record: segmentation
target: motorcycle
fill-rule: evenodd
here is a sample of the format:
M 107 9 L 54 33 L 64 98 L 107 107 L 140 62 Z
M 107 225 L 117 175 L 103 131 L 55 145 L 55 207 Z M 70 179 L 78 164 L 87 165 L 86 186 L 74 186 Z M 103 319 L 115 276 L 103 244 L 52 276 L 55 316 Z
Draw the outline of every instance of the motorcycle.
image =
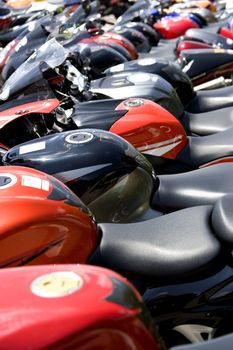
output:
M 184 36 L 178 40 L 178 43 L 183 41 L 181 40 L 193 40 L 198 42 L 205 43 L 215 48 L 228 49 L 232 49 L 233 45 L 232 41 L 223 36 L 216 33 L 212 33 L 207 31 L 208 30 L 202 30 L 190 29 L 188 30 L 187 30 Z
M 1 130 L 0 135 L 1 142 L 8 148 L 29 140 L 64 130 L 96 127 L 114 132 L 125 138 L 149 157 L 159 172 L 174 172 L 191 169 L 205 164 L 207 157 L 209 161 L 227 161 L 231 160 L 230 140 L 231 130 L 226 130 L 232 126 L 230 107 L 220 120 L 219 114 L 223 110 L 197 115 L 185 113 L 178 122 L 172 115 L 158 105 L 150 101 L 141 99 L 132 99 L 127 101 L 117 100 L 106 100 L 78 103 L 65 96 L 62 101 L 58 100 L 48 85 L 47 81 L 41 81 L 41 86 L 37 83 L 33 90 L 29 87 L 30 93 L 26 90 L 16 98 L 3 104 L 0 109 Z M 225 133 L 219 133 L 210 138 L 200 138 L 188 137 L 179 121 L 189 130 L 199 135 L 216 133 L 225 129 Z M 203 154 L 206 154 L 205 147 L 210 147 L 211 143 L 216 147 L 221 144 L 225 147 L 221 154 L 219 152 L 208 154 L 202 159 Z M 59 80 L 61 76 L 52 76 L 47 80 Z M 188 159 L 187 153 L 192 154 L 192 159 Z
M 202 84 L 211 80 L 215 83 L 214 79 L 220 77 L 224 77 L 223 82 L 220 83 L 224 86 L 226 82 L 227 83 L 232 84 L 232 58 L 233 50 L 213 49 L 194 49 L 190 50 L 181 51 L 178 59 L 182 69 L 190 78 L 194 86 Z M 208 59 L 212 60 L 209 62 L 205 61 Z M 208 89 L 208 82 L 206 86 Z
M 172 39 L 177 38 L 185 33 L 188 29 L 193 28 L 199 28 L 206 24 L 197 14 L 184 14 L 174 13 L 164 17 L 153 25 L 154 29 L 159 33 L 162 38 L 167 39 Z
M 66 184 L 92 211 L 98 222 L 120 222 L 141 221 L 159 216 L 163 213 L 197 205 L 212 204 L 223 194 L 231 193 L 232 189 L 231 173 L 232 169 L 232 158 L 228 157 L 229 162 L 221 163 L 222 159 L 218 159 L 217 163 L 199 169 L 177 174 L 169 174 L 169 165 L 164 164 L 167 159 L 157 156 L 153 156 L 157 161 L 157 167 L 152 167 L 151 163 L 137 150 L 128 142 L 119 136 L 103 130 L 93 129 L 82 129 L 82 130 L 63 132 L 48 136 L 21 144 L 12 148 L 3 155 L 2 161 L 4 165 L 31 167 L 54 176 Z M 169 164 L 171 168 L 173 164 L 171 159 Z M 163 169 L 161 176 L 159 166 Z M 224 182 L 219 181 L 223 175 Z
M 63 25 L 58 27 L 57 19 L 51 23 L 51 19 L 48 19 L 50 23 L 45 26 L 45 23 L 39 23 L 35 29 L 27 34 L 25 32 L 13 42 L 9 43 L 4 49 L 0 56 L 0 62 L 2 70 L 1 77 L 3 81 L 7 80 L 12 73 L 37 49 L 46 41 L 54 37 L 65 47 L 71 50 L 78 50 L 79 46 L 89 47 L 94 60 L 91 64 L 97 63 L 96 69 L 100 67 L 103 69 L 113 65 L 137 58 L 138 54 L 134 45 L 135 43 L 138 49 L 149 51 L 150 47 L 149 43 L 145 36 L 137 30 L 133 29 L 127 29 L 127 31 L 120 31 L 119 34 L 110 32 L 105 33 L 100 27 L 90 23 L 82 25 L 77 28 L 75 26 Z M 96 62 L 95 56 L 100 56 L 102 62 L 102 66 Z M 106 47 L 105 52 L 100 52 L 103 51 L 103 47 Z M 103 61 L 105 61 L 105 65 L 103 65 Z M 109 48 L 112 50 L 107 50 Z
M 232 194 L 220 198 L 214 206 L 199 206 L 186 209 L 141 223 L 126 224 L 99 224 L 102 234 L 102 240 L 91 262 L 102 266 L 106 266 L 120 272 L 135 282 L 140 289 L 144 299 L 152 314 L 156 319 L 159 326 L 159 331 L 167 346 L 188 342 L 198 342 L 214 338 L 232 331 L 230 322 L 232 309 L 231 301 L 232 289 L 232 272 L 231 253 L 232 249 L 231 208 L 233 198 Z
M 199 93 L 201 89 L 213 89 L 230 85 L 232 85 L 232 79 L 231 75 L 232 71 L 232 50 L 212 49 L 209 45 L 192 41 L 187 41 L 186 43 L 182 42 L 177 46 L 176 50 L 178 55 L 178 59 L 176 63 L 172 63 L 170 59 L 155 58 L 156 52 L 150 53 L 149 55 L 134 61 L 124 63 L 111 67 L 104 72 L 104 74 L 109 75 L 125 71 L 132 71 L 136 70 L 144 72 L 156 74 L 158 69 L 157 66 L 158 65 L 165 61 L 169 62 L 175 66 L 177 71 L 183 71 L 183 75 L 190 79 L 193 87 Z M 179 97 L 187 103 L 187 93 L 183 92 L 183 98 L 181 93 Z M 166 78 L 171 83 L 169 76 L 169 74 L 165 71 L 162 76 L 166 74 L 168 75 Z M 202 88 L 201 84 L 205 82 L 208 82 Z M 220 81 L 215 79 L 221 77 Z M 185 48 L 183 44 L 187 44 Z M 175 79 L 175 84 L 177 83 Z
M 179 117 L 183 112 L 183 108 L 175 92 L 170 85 L 161 78 L 145 72 L 122 72 L 115 75 L 89 81 L 87 75 L 81 74 L 77 68 L 76 56 L 80 57 L 80 54 L 73 53 L 75 68 L 68 63 L 68 75 L 65 71 L 64 76 L 69 76 L 70 81 L 74 90 L 68 92 L 82 100 L 105 98 L 119 98 L 136 97 L 149 98 L 157 102 L 163 100 L 162 105 L 170 111 L 174 116 Z M 47 42 L 23 64 L 22 64 L 6 82 L 1 89 L 0 99 L 5 100 L 13 96 L 21 91 L 26 87 L 43 78 L 40 69 L 40 62 L 45 63 L 52 68 L 55 67 L 64 66 L 70 52 L 61 45 L 53 38 Z M 181 72 L 172 65 L 166 62 L 162 64 L 158 63 L 158 71 L 166 71 L 165 66 L 168 70 L 168 73 L 163 73 L 165 77 L 170 75 L 170 80 L 174 81 L 173 85 L 177 84 L 177 90 L 180 96 L 186 88 L 187 91 L 186 96 L 182 99 L 186 100 L 186 110 L 192 113 L 199 113 L 221 108 L 232 106 L 232 87 L 194 93 L 192 87 L 188 78 Z M 51 50 L 54 50 L 53 59 L 48 58 L 51 54 Z M 56 60 L 55 55 L 61 56 Z M 229 54 L 226 59 L 229 61 Z M 67 92 L 67 88 L 64 92 Z
M 128 140 L 143 151 L 153 155 L 152 159 L 156 159 L 155 164 L 157 171 L 173 172 L 182 171 L 182 164 L 186 170 L 191 169 L 204 164 L 207 161 L 202 162 L 202 154 L 205 147 L 205 141 L 209 146 L 212 141 L 215 145 L 221 143 L 226 134 L 219 134 L 211 139 L 196 139 L 192 138 L 188 141 L 187 137 L 183 129 L 179 124 L 171 115 L 159 107 L 147 101 L 140 99 L 127 103 L 120 105 L 120 101 L 105 100 L 97 102 L 77 104 L 68 98 L 60 104 L 63 106 L 58 113 L 65 118 L 67 112 L 71 114 L 68 119 L 73 124 L 62 125 L 62 131 L 71 128 L 96 127 L 115 132 L 126 138 L 129 131 L 132 127 L 125 128 L 119 127 L 123 122 L 124 126 L 126 118 L 134 123 L 133 132 Z M 58 110 L 59 101 L 45 83 L 41 91 L 37 89 L 31 96 L 27 96 L 24 90 L 25 98 L 20 93 L 18 98 L 1 105 L 2 114 L 4 121 L 1 126 L 1 141 L 5 146 L 10 147 L 28 140 L 49 134 L 53 131 L 54 123 L 56 120 L 55 116 Z M 220 110 L 210 113 L 196 115 L 185 112 L 180 120 L 187 130 L 193 133 L 202 135 L 214 133 L 224 130 L 232 126 L 231 115 L 231 108 Z M 149 130 L 148 125 L 152 125 L 159 130 L 159 135 L 151 135 L 149 144 L 147 140 L 148 133 L 140 134 L 139 140 L 137 135 L 139 131 L 138 125 L 143 126 L 144 130 Z M 212 159 L 208 159 L 207 163 L 223 156 L 228 156 L 225 160 L 227 162 L 230 155 L 230 149 L 226 150 L 231 143 L 228 135 L 226 140 L 224 140 L 225 149 L 221 156 L 214 153 Z M 192 143 L 191 149 L 201 149 L 201 152 L 196 152 L 193 159 L 188 161 L 184 151 L 182 156 L 182 150 L 187 142 L 189 142 L 188 149 Z M 48 78 L 49 81 L 63 79 L 63 76 L 53 76 Z M 167 127 L 170 131 L 164 130 L 161 134 L 161 125 L 164 125 L 165 119 Z M 26 70 L 29 78 L 29 69 L 26 69 L 21 76 L 25 78 Z M 144 121 L 139 114 L 135 116 L 133 115 L 139 111 L 144 117 Z M 167 106 L 166 99 L 162 100 L 160 98 L 160 102 Z M 218 116 L 221 112 L 225 112 L 221 120 Z M 32 72 L 33 74 L 37 71 L 33 68 Z M 162 158 L 162 166 L 157 167 L 161 162 Z M 116 118 L 112 119 L 115 113 Z M 61 131 L 60 128 L 54 131 Z M 172 160 L 179 160 L 174 163 Z M 21 78 L 18 82 L 22 83 Z M 21 129 L 20 133 L 16 130 Z M 181 160 L 179 155 L 181 151 Z M 59 44 L 57 49 L 60 50 Z M 166 94 L 162 95 L 167 98 Z M 161 97 L 161 89 L 159 91 Z M 170 104 L 172 106 L 172 98 Z M 128 116 L 124 116 L 126 112 Z M 230 130 L 226 135 L 230 134 Z M 167 158 L 171 159 L 167 162 Z M 65 54 L 68 52 L 64 50 Z M 168 147 L 170 152 L 167 151 Z
M 64 81 L 64 86 L 59 86 L 59 90 L 56 89 L 58 95 L 63 96 L 68 93 L 81 100 L 104 98 L 112 98 L 116 97 L 121 98 L 138 96 L 143 97 L 149 97 L 157 101 L 161 101 L 161 104 L 168 107 L 174 115 L 179 116 L 182 112 L 182 105 L 175 91 L 170 84 L 166 82 L 163 78 L 150 74 L 132 73 L 123 73 L 120 75 L 99 79 L 89 82 L 86 76 L 80 73 L 67 59 L 71 52 L 62 46 L 53 38 L 47 42 L 23 64 L 15 71 L 5 83 L 1 89 L 0 98 L 3 102 L 19 93 L 27 87 L 41 80 L 47 75 L 47 71 L 51 71 L 56 67 L 65 67 L 64 75 L 66 78 Z M 63 75 L 61 70 L 59 74 L 54 71 L 52 75 Z M 74 55 L 74 61 L 77 55 Z M 63 65 L 67 63 L 66 67 Z
M 119 204 L 124 190 L 133 183 L 136 188 L 132 188 L 131 204 L 136 212 L 135 202 L 137 197 L 141 198 L 144 192 L 143 185 L 148 189 L 149 179 L 149 170 L 147 162 L 131 146 L 121 139 L 120 168 L 117 161 L 115 167 L 118 172 L 126 169 L 126 158 L 131 169 L 130 173 L 134 177 L 122 176 L 114 189 L 113 182 L 117 184 L 116 175 L 112 166 L 106 158 L 103 166 L 83 167 L 79 173 L 75 171 L 63 173 L 74 184 L 74 177 L 81 179 L 80 175 L 86 173 L 86 180 L 92 188 L 90 195 L 97 191 L 99 183 L 101 190 L 103 205 L 103 197 L 107 198 L 106 208 L 96 203 L 98 210 L 109 214 L 115 204 L 114 223 L 99 223 L 98 228 L 101 239 L 94 253 L 87 261 L 90 263 L 108 267 L 122 273 L 136 284 L 159 326 L 159 330 L 167 346 L 179 344 L 181 334 L 188 341 L 195 341 L 202 340 L 226 333 L 230 329 L 226 326 L 232 324 L 227 321 L 231 318 L 231 304 L 229 300 L 231 293 L 232 272 L 231 259 L 232 238 L 231 219 L 231 208 L 233 197 L 230 183 L 226 184 L 232 177 L 232 164 L 216 165 L 212 167 L 196 171 L 202 173 L 199 179 L 199 188 L 195 184 L 195 174 L 190 173 L 175 175 L 176 179 L 180 177 L 180 193 L 185 201 L 188 196 L 192 197 L 193 202 L 190 207 L 166 215 L 160 214 L 137 220 L 128 220 L 126 224 L 120 224 L 119 213 L 126 216 L 131 214 L 125 212 L 128 205 Z M 91 143 L 96 148 L 91 132 L 77 135 L 66 134 L 69 146 L 75 142 L 79 144 L 80 149 Z M 102 131 L 99 144 L 103 149 L 103 145 L 107 140 L 108 150 L 105 155 L 114 162 L 113 153 L 109 150 L 116 146 L 116 136 L 109 134 L 107 139 Z M 47 148 L 47 142 L 43 145 L 26 145 L 30 148 L 21 148 L 21 155 L 40 152 L 39 148 Z M 138 171 L 144 174 L 139 183 L 132 180 L 139 178 L 133 171 L 134 167 L 132 163 L 133 159 L 139 163 Z M 171 195 L 171 191 L 166 186 L 167 194 L 169 193 L 169 205 L 176 201 Z M 189 186 L 184 187 L 184 178 L 189 175 Z M 179 189 L 173 183 L 172 188 L 177 195 Z M 93 176 L 99 179 L 94 187 Z M 5 170 L 9 175 L 11 168 L 7 166 Z M 35 166 L 36 155 L 30 165 Z M 113 198 L 118 198 L 118 203 L 113 202 Z M 172 182 L 167 175 L 167 183 Z M 143 207 L 142 201 L 140 207 L 140 213 Z M 164 179 L 160 177 L 160 185 Z M 197 193 L 199 193 L 199 199 L 197 203 Z M 108 167 L 108 177 L 105 171 Z M 219 181 L 224 175 L 224 181 Z M 109 191 L 112 185 L 113 192 Z
M 232 119 L 233 112 L 231 107 L 216 110 L 204 113 L 189 113 L 185 111 L 179 119 L 175 120 L 173 115 L 157 104 L 148 100 L 142 99 L 131 99 L 129 100 L 103 100 L 78 103 L 73 106 L 73 112 L 67 116 L 67 122 L 63 126 L 63 130 L 68 129 L 72 129 L 91 128 L 96 127 L 116 133 L 127 139 L 136 147 L 140 147 L 144 144 L 155 144 L 153 148 L 156 155 L 157 142 L 161 142 L 165 144 L 171 144 L 169 140 L 175 138 L 174 143 L 179 139 L 188 140 L 187 136 L 191 136 L 190 141 L 193 140 L 192 136 L 205 136 L 219 133 L 215 136 L 220 140 L 222 131 L 232 128 L 233 124 Z M 139 125 L 145 130 L 149 129 L 147 124 L 154 127 L 157 131 L 153 135 L 149 137 L 152 132 L 147 131 L 147 137 L 140 133 L 141 136 L 135 137 L 138 132 Z M 65 116 L 67 111 L 61 109 L 61 114 Z M 185 142 L 179 144 L 179 151 L 185 144 Z M 167 130 L 162 133 L 163 126 L 167 126 Z M 196 142 L 204 142 L 205 138 Z M 147 141 L 146 137 L 150 138 Z M 135 138 L 138 141 L 135 143 Z M 164 153 L 158 152 L 162 155 Z
M 6 118 L 7 112 L 5 108 L 3 113 L 5 116 L 1 126 L 0 141 L 9 148 L 26 140 L 44 136 L 52 132 L 54 125 L 60 126 L 60 130 L 54 128 L 54 132 L 56 131 L 89 128 L 97 128 L 110 131 L 123 137 L 144 154 L 146 155 L 159 173 L 169 173 L 185 171 L 207 166 L 220 162 L 228 162 L 232 160 L 231 142 L 233 129 L 229 120 L 229 130 L 225 124 L 226 130 L 212 135 L 200 137 L 188 136 L 178 120 L 162 107 L 152 101 L 140 99 L 118 100 L 107 100 L 77 104 L 72 109 L 68 109 L 69 114 L 68 118 L 66 112 L 62 107 L 58 107 L 60 102 L 56 99 L 46 99 L 45 101 L 31 102 L 19 107 L 24 107 L 27 109 L 20 111 L 18 106 L 10 108 L 8 102 L 9 113 Z M 204 124 L 198 127 L 203 130 L 208 128 L 213 131 L 213 127 L 218 127 L 217 123 L 209 126 Z M 15 132 L 20 125 L 22 131 L 19 135 Z M 221 119 L 216 119 L 220 121 L 220 126 L 223 124 Z M 33 115 L 37 111 L 37 116 Z
M 90 350 L 98 347 L 105 350 L 121 348 L 125 350 L 133 349 L 140 350 L 144 349 L 159 350 L 159 344 L 154 337 L 155 332 L 149 313 L 136 289 L 124 278 L 118 274 L 106 269 L 85 265 L 62 264 L 58 265 L 32 266 L 2 269 L 0 273 L 4 283 L 1 293 L 2 298 L 1 313 L 3 318 L 0 335 L 1 347 L 6 348 L 25 349 L 26 342 L 31 349 L 45 348 L 49 349 L 56 348 L 70 349 L 74 348 Z M 17 290 L 11 287 L 17 285 Z M 15 309 L 12 315 L 12 307 Z M 12 324 L 18 325 L 12 328 Z

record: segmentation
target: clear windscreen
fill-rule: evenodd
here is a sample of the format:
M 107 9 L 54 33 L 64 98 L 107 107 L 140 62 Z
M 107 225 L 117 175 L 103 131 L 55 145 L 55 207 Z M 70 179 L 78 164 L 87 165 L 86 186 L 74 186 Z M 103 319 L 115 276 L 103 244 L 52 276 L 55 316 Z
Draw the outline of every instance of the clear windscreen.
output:
M 57 42 L 55 38 L 52 38 L 44 44 L 29 57 L 9 78 L 4 84 L 0 92 L 0 101 L 5 101 L 30 85 L 44 78 L 40 70 L 40 66 L 41 62 L 46 62 L 49 67 L 54 68 L 60 66 L 66 59 L 70 52 L 70 51 Z

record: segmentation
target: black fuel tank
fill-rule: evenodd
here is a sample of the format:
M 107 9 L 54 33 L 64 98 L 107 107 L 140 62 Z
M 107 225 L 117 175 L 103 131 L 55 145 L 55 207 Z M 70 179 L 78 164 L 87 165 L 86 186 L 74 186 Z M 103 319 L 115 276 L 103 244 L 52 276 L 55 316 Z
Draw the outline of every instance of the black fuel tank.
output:
M 231 75 L 232 71 L 233 61 L 233 50 L 213 49 L 193 49 L 191 50 L 185 50 L 181 52 L 179 59 L 182 70 L 187 74 L 192 81 L 194 85 L 198 82 L 198 84 L 207 80 L 215 78 L 222 75 L 226 77 Z
M 120 73 L 121 72 L 139 72 L 139 71 L 147 73 L 156 74 L 160 76 L 170 83 L 175 89 L 180 99 L 184 106 L 196 95 L 193 89 L 192 83 L 188 75 L 183 72 L 179 65 L 165 59 L 156 59 L 151 55 L 146 58 L 142 58 L 128 62 L 123 63 L 112 67 L 108 69 L 104 72 L 107 76 Z
M 174 88 L 164 79 L 158 75 L 140 72 L 123 72 L 116 75 L 106 77 L 92 81 L 90 85 L 90 90 L 93 94 L 95 99 L 104 99 L 109 98 L 120 99 L 124 99 L 132 97 L 138 97 L 152 100 L 159 104 L 178 118 L 183 114 L 183 106 Z
M 18 165 L 31 167 L 53 175 L 68 185 L 83 201 L 92 211 L 98 222 L 126 222 L 134 220 L 148 210 L 150 198 L 154 186 L 155 176 L 151 164 L 130 144 L 120 137 L 107 131 L 88 129 L 81 129 L 83 130 L 65 132 L 44 137 L 39 140 L 25 143 L 14 147 L 4 156 L 4 165 Z

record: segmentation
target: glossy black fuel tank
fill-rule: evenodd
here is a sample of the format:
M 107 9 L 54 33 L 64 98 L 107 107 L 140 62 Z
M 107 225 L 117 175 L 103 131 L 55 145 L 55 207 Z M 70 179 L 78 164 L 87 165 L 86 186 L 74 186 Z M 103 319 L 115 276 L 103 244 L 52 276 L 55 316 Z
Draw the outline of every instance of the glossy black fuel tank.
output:
M 125 28 L 132 28 L 137 30 L 141 32 L 149 41 L 149 42 L 152 46 L 156 46 L 158 43 L 160 39 L 160 37 L 156 31 L 156 30 L 151 27 L 150 25 L 143 22 L 130 22 L 126 23 L 122 26 L 116 26 L 113 28 L 117 30 L 124 27 Z
M 91 52 L 90 57 L 90 66 L 91 70 L 90 72 L 92 75 L 93 79 L 100 78 L 98 77 L 103 76 L 103 73 L 105 69 L 110 67 L 113 65 L 118 65 L 119 63 L 126 62 L 127 60 L 126 56 L 122 54 L 118 51 L 111 47 L 97 44 L 96 43 L 92 43 L 89 47 Z
M 155 177 L 151 164 L 132 146 L 126 141 L 120 137 L 111 133 L 102 130 L 84 129 L 79 131 L 73 131 L 65 132 L 44 137 L 36 141 L 31 141 L 14 147 L 5 155 L 4 160 L 5 164 L 26 166 L 35 168 L 53 175 L 68 185 L 84 202 L 93 212 L 98 222 L 125 222 L 134 220 L 148 210 L 149 206 L 149 202 L 154 185 Z
M 184 106 L 196 95 L 193 89 L 192 83 L 188 75 L 183 72 L 179 65 L 165 59 L 156 59 L 151 55 L 146 58 L 142 58 L 128 62 L 123 63 L 119 65 L 111 67 L 104 72 L 107 76 L 115 74 L 122 72 L 143 72 L 147 73 L 156 74 L 160 76 L 170 83 L 175 89 L 178 95 Z
M 103 78 L 92 81 L 90 85 L 90 90 L 94 95 L 93 99 L 102 99 L 106 98 L 123 99 L 134 97 L 139 97 L 152 100 L 156 102 L 166 109 L 179 119 L 183 112 L 183 106 L 179 98 L 175 89 L 164 79 L 158 75 L 140 72 L 123 72 L 116 75 Z
M 120 34 L 131 42 L 137 50 L 139 52 L 141 52 L 146 53 L 150 51 L 151 47 L 149 41 L 145 35 L 136 29 L 123 27 L 120 29 L 115 29 L 115 32 L 119 34 Z
M 200 83 L 210 79 L 213 79 L 217 77 L 222 75 L 226 77 L 231 75 L 233 64 L 233 50 L 213 49 L 202 49 L 198 50 L 194 49 L 192 50 L 185 50 L 181 52 L 179 60 L 182 70 L 187 74 L 195 85 L 197 81 Z

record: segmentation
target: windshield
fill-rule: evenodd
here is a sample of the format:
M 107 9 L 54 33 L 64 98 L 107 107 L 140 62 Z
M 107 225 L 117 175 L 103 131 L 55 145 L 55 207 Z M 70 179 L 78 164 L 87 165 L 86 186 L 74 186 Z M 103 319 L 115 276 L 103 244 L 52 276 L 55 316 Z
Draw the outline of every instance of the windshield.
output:
M 52 68 L 57 67 L 63 63 L 67 57 L 70 51 L 66 49 L 55 40 L 55 38 L 53 38 L 44 44 L 29 57 L 9 78 L 5 83 L 0 91 L 0 101 L 5 101 L 23 89 L 36 82 L 44 78 L 40 70 L 40 63 L 45 62 Z

